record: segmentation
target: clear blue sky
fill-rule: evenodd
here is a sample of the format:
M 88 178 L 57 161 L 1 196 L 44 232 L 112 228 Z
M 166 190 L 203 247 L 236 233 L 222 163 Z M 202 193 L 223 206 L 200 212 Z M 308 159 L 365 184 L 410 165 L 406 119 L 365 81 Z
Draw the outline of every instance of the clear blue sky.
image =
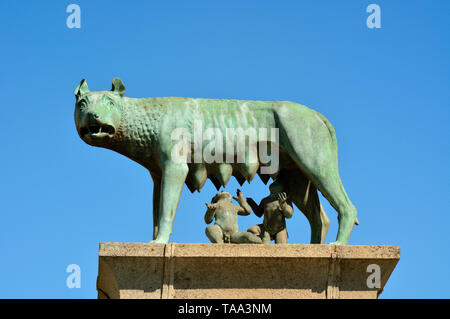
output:
M 95 298 L 99 241 L 146 242 L 152 237 L 152 182 L 145 168 L 112 151 L 90 147 L 78 137 L 74 123 L 74 88 L 85 77 L 91 90 L 110 90 L 112 77 L 120 76 L 127 88 L 126 95 L 132 97 L 175 96 L 264 100 L 288 100 L 304 104 L 324 114 L 336 129 L 339 148 L 340 173 L 348 193 L 357 208 L 360 225 L 354 229 L 350 244 L 373 245 L 400 245 L 403 254 L 381 297 L 387 298 L 449 298 L 450 249 L 448 244 L 450 220 L 449 190 L 449 121 L 450 1 L 178 1 L 12 1 L 0 0 L 0 87 L 2 95 L 0 125 L 1 151 L 0 298 Z M 204 232 L 204 202 L 209 201 L 216 191 L 209 180 L 201 193 L 192 194 L 184 188 L 174 227 L 173 242 L 208 242 Z M 308 243 L 310 235 L 306 218 L 297 210 L 288 224 L 291 243 Z M 81 289 L 66 288 L 66 267 L 70 264 L 79 264 L 82 272 Z M 71 2 L 81 5 L 81 29 L 68 29 L 66 8 Z M 381 29 L 368 29 L 366 8 L 371 2 L 381 6 Z M 267 194 L 267 187 L 257 178 L 242 188 L 246 195 L 259 199 Z M 337 229 L 336 213 L 322 197 L 322 202 L 332 222 L 326 242 L 334 241 Z M 240 228 L 244 229 L 260 221 L 254 216 L 240 218 Z M 226 189 L 234 193 L 238 185 L 233 178 Z

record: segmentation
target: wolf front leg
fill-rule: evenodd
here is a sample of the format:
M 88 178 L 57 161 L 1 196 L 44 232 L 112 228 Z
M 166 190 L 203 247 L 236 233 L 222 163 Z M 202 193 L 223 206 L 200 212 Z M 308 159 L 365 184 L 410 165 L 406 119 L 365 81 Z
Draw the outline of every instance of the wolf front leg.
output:
M 158 232 L 159 224 L 160 207 L 159 202 L 160 204 L 161 183 L 161 178 L 151 173 L 152 178 L 153 182 L 153 240 L 155 240 L 157 236 Z
M 188 172 L 188 168 L 187 164 L 181 164 L 168 161 L 164 166 L 163 164 L 159 202 L 159 220 L 157 234 L 156 238 L 150 242 L 153 243 L 168 243 L 172 230 L 173 223 L 178 205 L 182 189 Z

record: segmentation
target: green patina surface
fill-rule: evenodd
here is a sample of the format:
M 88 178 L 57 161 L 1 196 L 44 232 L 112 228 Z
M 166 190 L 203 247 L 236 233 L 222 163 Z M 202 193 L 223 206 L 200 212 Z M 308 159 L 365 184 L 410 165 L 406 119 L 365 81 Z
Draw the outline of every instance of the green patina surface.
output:
M 88 144 L 113 150 L 139 163 L 149 170 L 154 182 L 153 201 L 153 213 L 154 219 L 153 242 L 168 243 L 182 188 L 185 183 L 191 191 L 200 191 L 208 177 L 217 188 L 224 187 L 232 175 L 240 182 L 251 181 L 257 172 L 265 183 L 271 178 L 280 183 L 291 201 L 303 212 L 311 224 L 311 243 L 323 243 L 329 226 L 329 221 L 319 201 L 317 190 L 321 192 L 338 213 L 339 225 L 336 244 L 346 244 L 356 220 L 356 211 L 345 191 L 338 173 L 337 144 L 334 129 L 325 117 L 315 111 L 297 103 L 287 102 L 200 99 L 173 97 L 145 98 L 124 98 L 125 87 L 119 78 L 114 78 L 111 91 L 89 91 L 86 81 L 82 80 L 76 89 L 75 122 L 80 137 Z M 266 143 L 272 152 L 275 146 L 279 153 L 279 167 L 275 173 L 265 174 L 262 169 L 267 163 L 260 160 L 252 161 L 247 158 L 240 164 L 221 153 L 224 162 L 192 162 L 191 156 L 180 162 L 173 161 L 173 152 L 179 141 L 173 139 L 172 132 L 183 127 L 194 139 L 196 123 L 201 123 L 203 129 L 217 128 L 225 146 L 226 129 L 277 129 L 279 134 L 278 143 L 268 143 L 266 138 L 257 133 L 257 143 Z M 233 139 L 233 152 L 238 150 L 238 139 Z M 202 150 L 209 146 L 206 139 L 199 145 Z M 189 144 L 193 155 L 195 142 L 191 140 Z

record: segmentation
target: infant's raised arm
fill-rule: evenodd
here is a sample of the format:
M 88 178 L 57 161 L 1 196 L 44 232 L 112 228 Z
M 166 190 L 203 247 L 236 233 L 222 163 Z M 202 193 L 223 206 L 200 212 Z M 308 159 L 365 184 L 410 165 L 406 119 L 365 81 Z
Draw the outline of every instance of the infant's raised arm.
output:
M 207 210 L 205 214 L 204 219 L 206 223 L 206 224 L 210 224 L 214 219 L 215 215 L 216 204 L 213 204 L 205 203 L 207 207 Z

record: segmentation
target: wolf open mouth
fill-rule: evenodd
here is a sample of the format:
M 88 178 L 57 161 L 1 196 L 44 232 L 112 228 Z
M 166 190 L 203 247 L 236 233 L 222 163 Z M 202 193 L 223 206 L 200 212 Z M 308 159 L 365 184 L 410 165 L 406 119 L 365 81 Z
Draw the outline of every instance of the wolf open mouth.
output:
M 80 129 L 80 133 L 81 137 L 83 137 L 88 134 L 91 136 L 99 136 L 114 135 L 115 131 L 114 127 L 110 125 L 104 124 L 99 124 L 95 125 L 85 126 Z

